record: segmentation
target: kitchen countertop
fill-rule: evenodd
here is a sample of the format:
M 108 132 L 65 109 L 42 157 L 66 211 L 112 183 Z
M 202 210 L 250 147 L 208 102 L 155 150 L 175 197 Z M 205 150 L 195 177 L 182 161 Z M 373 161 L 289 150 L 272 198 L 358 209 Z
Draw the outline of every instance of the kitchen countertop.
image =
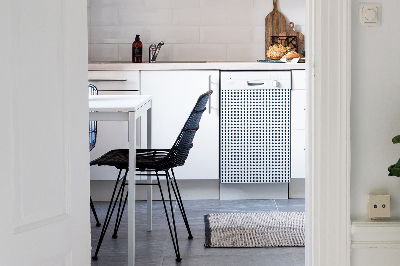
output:
M 283 70 L 302 69 L 306 69 L 307 63 L 274 63 L 252 62 L 168 62 L 146 63 L 115 62 L 109 62 L 105 63 L 88 63 L 88 70 L 113 71 L 136 70 Z

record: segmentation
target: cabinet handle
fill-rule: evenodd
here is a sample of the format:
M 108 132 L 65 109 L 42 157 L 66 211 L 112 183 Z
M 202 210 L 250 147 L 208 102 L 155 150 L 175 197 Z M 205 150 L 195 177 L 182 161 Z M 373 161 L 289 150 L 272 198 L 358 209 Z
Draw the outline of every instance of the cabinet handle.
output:
M 209 97 L 209 101 L 208 99 L 209 103 L 209 114 L 211 114 L 211 94 Z M 209 91 L 211 91 L 211 75 L 209 75 Z
M 90 79 L 87 81 L 92 82 L 108 82 L 123 81 L 127 81 L 127 79 Z
M 251 82 L 247 81 L 247 85 L 250 86 L 259 86 L 264 85 L 264 82 Z

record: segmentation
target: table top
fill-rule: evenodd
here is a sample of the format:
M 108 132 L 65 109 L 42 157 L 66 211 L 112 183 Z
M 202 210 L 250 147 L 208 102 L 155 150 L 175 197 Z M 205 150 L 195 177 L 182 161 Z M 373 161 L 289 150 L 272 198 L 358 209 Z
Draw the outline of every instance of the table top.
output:
M 89 95 L 89 111 L 110 112 L 129 112 L 136 111 L 145 104 L 151 100 L 152 96 L 150 95 Z

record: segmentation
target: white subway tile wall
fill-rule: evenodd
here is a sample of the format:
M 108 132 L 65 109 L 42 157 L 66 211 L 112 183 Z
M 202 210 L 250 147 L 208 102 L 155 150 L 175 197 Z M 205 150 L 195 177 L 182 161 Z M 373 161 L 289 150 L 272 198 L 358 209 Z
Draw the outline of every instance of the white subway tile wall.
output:
M 165 45 L 161 48 L 157 61 L 255 61 L 259 59 L 264 59 L 265 18 L 273 8 L 272 0 L 88 0 L 88 16 L 89 62 L 109 62 L 113 61 L 130 62 L 132 50 L 131 45 L 138 33 L 143 43 L 143 62 L 148 62 L 148 48 L 150 44 L 164 41 Z M 286 17 L 287 23 L 291 22 L 295 23 L 295 30 L 305 34 L 305 10 L 306 0 L 279 0 L 277 9 Z
M 199 43 L 199 36 L 200 36 L 199 32 L 200 28 L 196 26 L 176 26 L 172 27 L 168 26 L 148 26 L 147 29 L 147 33 L 145 38 L 148 43 L 157 43 L 163 41 L 167 44 L 172 44 L 177 43 L 184 44 Z
M 199 6 L 199 0 L 146 0 L 146 7 L 151 8 L 167 8 L 171 9 L 176 8 L 198 8 Z
M 124 26 L 128 25 L 131 26 L 157 26 L 172 25 L 173 9 L 144 8 L 140 9 L 136 8 L 119 8 L 119 25 Z
M 183 9 L 173 9 L 173 25 L 179 25 L 181 26 L 186 25 L 199 26 L 210 25 L 219 26 L 226 25 L 226 9 L 216 8 L 217 9 L 209 8 L 195 8 L 187 9 L 181 8 Z
M 145 35 L 146 31 L 145 27 L 141 26 L 91 26 L 91 44 L 104 44 L 115 43 L 119 44 L 123 43 L 127 44 L 128 43 L 132 43 L 135 38 L 136 34 Z
M 173 47 L 173 57 L 174 61 L 227 61 L 226 56 L 226 44 L 175 44 Z
M 92 7 L 91 10 L 91 25 L 104 26 L 115 26 L 119 25 L 118 21 L 119 15 L 118 8 L 108 7 L 101 8 L 97 7 Z
M 240 44 L 228 44 L 227 47 L 227 60 L 225 61 L 254 61 L 258 59 L 265 59 L 259 56 L 263 57 L 265 52 L 265 47 L 264 43 L 260 43 L 262 44 L 250 44 L 246 46 L 244 46 Z M 248 58 L 256 58 L 253 60 L 248 60 Z
M 92 62 L 104 62 L 119 61 L 118 58 L 118 44 L 92 44 L 90 45 L 91 53 L 91 58 L 90 58 Z

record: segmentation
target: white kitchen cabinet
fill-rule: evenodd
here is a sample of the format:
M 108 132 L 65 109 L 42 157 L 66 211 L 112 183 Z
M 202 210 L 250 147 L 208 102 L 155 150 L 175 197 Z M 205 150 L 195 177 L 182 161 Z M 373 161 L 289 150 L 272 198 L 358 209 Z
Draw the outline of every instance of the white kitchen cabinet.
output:
M 140 71 L 88 71 L 88 79 L 89 83 L 93 84 L 98 87 L 99 90 L 108 91 L 135 91 L 140 92 Z
M 219 179 L 219 71 L 207 70 L 188 70 L 184 71 L 141 71 L 141 95 L 153 95 L 152 116 L 152 148 L 171 148 L 194 106 L 199 96 L 209 90 L 209 86 L 214 92 L 211 96 L 211 114 L 208 104 L 200 122 L 200 127 L 195 136 L 192 148 L 186 161 L 184 166 L 174 169 L 177 179 Z
M 305 178 L 305 149 L 306 143 L 305 128 L 306 106 L 306 84 L 305 80 L 306 76 L 305 70 L 292 70 L 292 80 L 291 103 L 291 178 Z
M 305 130 L 305 119 L 306 111 L 305 113 L 306 101 L 306 91 L 304 90 L 292 90 L 291 93 L 291 128 L 292 130 L 296 130 L 300 129 Z
M 306 88 L 306 71 L 304 70 L 292 70 L 292 90 L 305 90 Z
M 89 71 L 88 76 L 88 82 L 95 85 L 97 87 L 99 95 L 140 95 L 140 84 L 139 71 Z M 128 123 L 125 121 L 98 121 L 97 129 L 98 129 L 96 146 L 90 153 L 90 160 L 94 160 L 112 149 L 128 149 Z M 114 167 L 98 166 L 91 166 L 91 180 L 115 180 L 118 174 L 118 170 Z M 140 134 L 137 134 L 137 143 L 140 144 Z
M 305 130 L 292 130 L 291 141 L 291 178 L 305 178 Z

